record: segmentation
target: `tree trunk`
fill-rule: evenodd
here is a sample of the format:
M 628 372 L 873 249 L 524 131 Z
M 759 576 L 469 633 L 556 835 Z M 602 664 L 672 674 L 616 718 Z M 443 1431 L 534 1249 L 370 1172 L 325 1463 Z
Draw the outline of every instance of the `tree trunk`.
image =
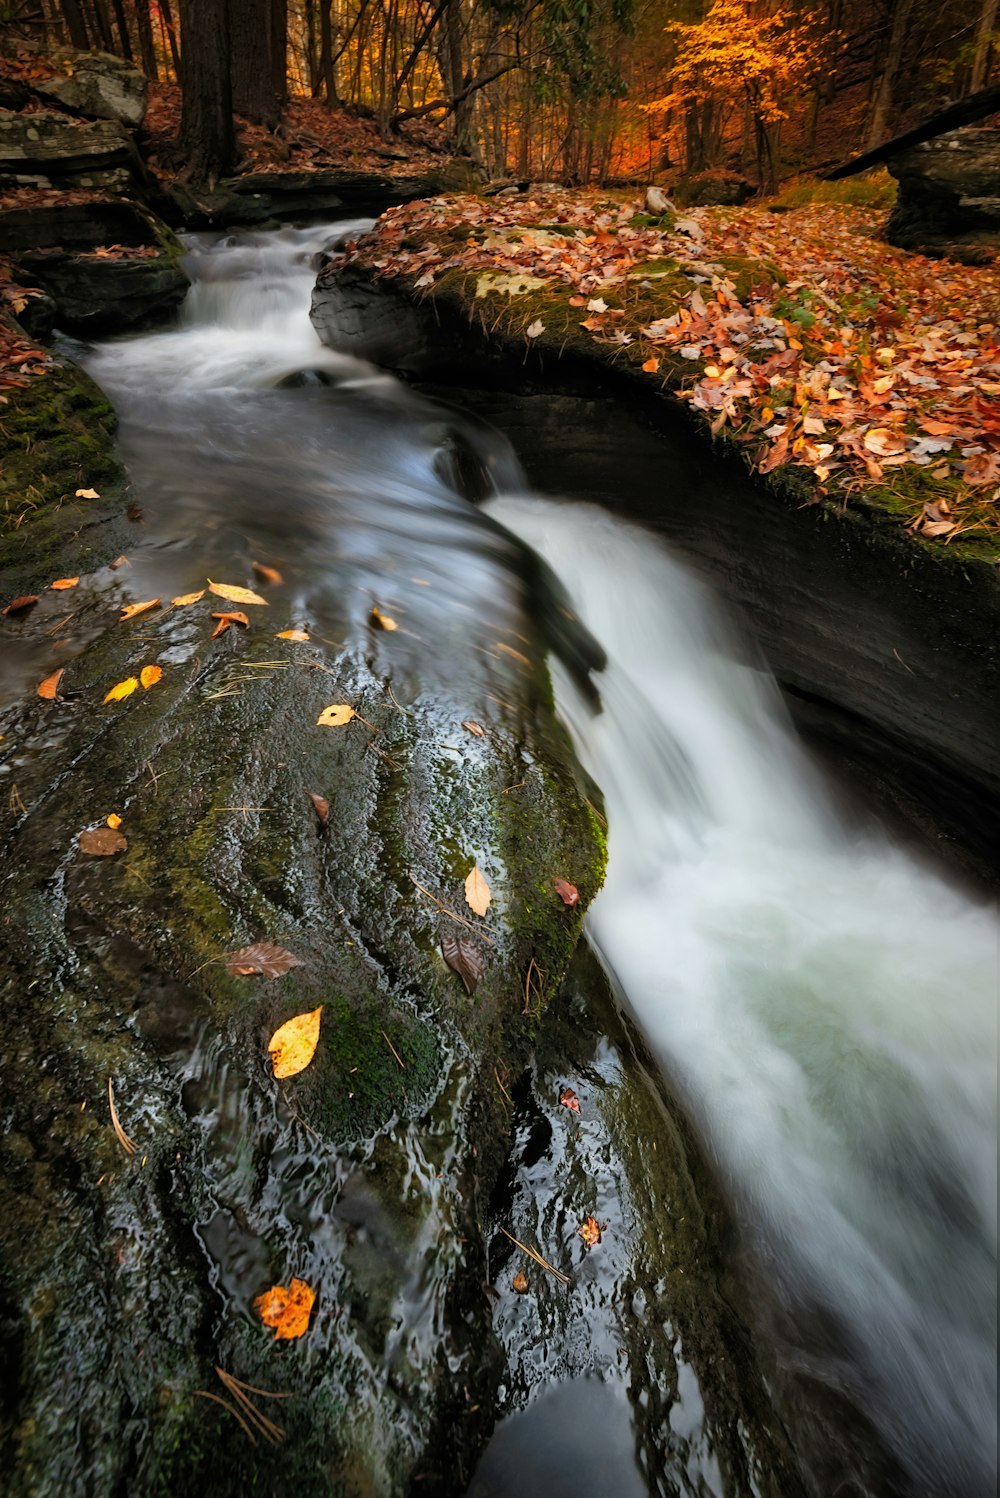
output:
M 332 109 L 338 107 L 340 102 L 337 89 L 333 58 L 332 27 L 332 0 L 320 0 L 320 70 L 328 107 Z
M 88 50 L 90 45 L 87 27 L 83 12 L 78 0 L 61 0 L 61 8 L 71 46 L 83 50 Z
M 191 169 L 196 177 L 213 182 L 233 169 L 236 151 L 233 125 L 230 62 L 229 8 L 225 0 L 179 0 L 183 42 L 183 96 L 181 122 L 181 141 Z
M 120 55 L 129 62 L 133 61 L 133 52 L 123 0 L 113 0 L 113 8 L 116 27 L 120 42 Z
M 998 14 L 998 0 L 982 0 L 980 14 L 976 31 L 975 47 L 969 82 L 969 93 L 975 93 L 982 89 L 986 82 L 988 65 L 992 48 L 991 37 L 997 26 Z
M 182 83 L 181 60 L 176 29 L 171 11 L 170 0 L 159 0 L 159 12 L 162 26 L 167 38 L 176 79 L 178 83 Z
M 887 52 L 882 72 L 877 86 L 869 128 L 867 144 L 870 149 L 877 146 L 884 137 L 894 101 L 896 80 L 903 62 L 910 18 L 915 0 L 892 0 L 891 8 L 892 22 Z
M 228 0 L 229 20 L 229 63 L 233 111 L 256 123 L 273 130 L 279 122 L 281 111 L 280 97 L 275 87 L 276 74 L 273 0 Z
M 143 71 L 149 79 L 158 80 L 158 66 L 152 28 L 152 24 L 148 0 L 136 0 L 135 9 L 140 56 Z

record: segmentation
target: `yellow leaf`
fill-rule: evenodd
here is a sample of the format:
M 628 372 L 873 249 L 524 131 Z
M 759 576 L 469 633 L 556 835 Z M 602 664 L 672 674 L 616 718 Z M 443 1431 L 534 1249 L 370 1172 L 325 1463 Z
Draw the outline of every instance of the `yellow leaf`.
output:
M 267 601 L 258 594 L 247 588 L 231 585 L 216 583 L 209 579 L 208 584 L 209 591 L 230 601 L 246 604 L 266 605 Z
M 177 596 L 171 599 L 172 606 L 184 606 L 192 604 L 200 600 L 204 595 L 205 590 L 204 589 L 191 593 Z
M 306 631 L 299 629 L 291 629 L 279 632 L 274 636 L 280 639 L 284 639 L 296 641 L 307 641 L 311 638 Z
M 75 497 L 90 499 L 96 499 L 100 497 L 99 492 L 91 488 L 87 489 L 81 488 L 75 491 Z
M 398 626 L 397 622 L 389 616 L 381 612 L 377 606 L 373 606 L 370 616 L 370 622 L 376 627 L 389 632 L 397 630 Z
M 127 620 L 145 612 L 159 604 L 161 599 L 155 597 L 154 599 L 124 606 L 119 617 L 119 622 Z
M 161 680 L 163 674 L 162 669 L 156 664 L 143 667 L 140 673 L 140 681 L 143 688 L 147 690 Z
M 316 1294 L 304 1280 L 293 1277 L 288 1288 L 276 1284 L 254 1300 L 254 1305 L 264 1324 L 274 1329 L 276 1339 L 290 1340 L 300 1337 L 308 1328 L 309 1320 Z
M 59 579 L 54 581 L 49 585 L 51 590 L 65 590 L 73 588 L 79 584 L 79 576 L 76 577 Z
M 346 704 L 333 704 L 324 709 L 317 718 L 317 726 L 342 726 L 350 722 L 356 716 L 353 708 Z
M 319 1038 L 322 1008 L 321 1004 L 316 1010 L 298 1015 L 281 1025 L 273 1034 L 268 1044 L 275 1078 L 281 1079 L 295 1075 L 305 1069 L 313 1058 Z
M 129 677 L 111 688 L 103 699 L 104 703 L 120 701 L 127 697 L 137 690 L 139 684 L 138 677 Z
M 486 880 L 478 866 L 474 866 L 465 880 L 465 894 L 466 902 L 477 915 L 484 916 L 492 900 L 492 895 Z
M 106 825 L 113 830 L 117 830 L 122 824 L 122 818 L 113 812 L 106 817 Z

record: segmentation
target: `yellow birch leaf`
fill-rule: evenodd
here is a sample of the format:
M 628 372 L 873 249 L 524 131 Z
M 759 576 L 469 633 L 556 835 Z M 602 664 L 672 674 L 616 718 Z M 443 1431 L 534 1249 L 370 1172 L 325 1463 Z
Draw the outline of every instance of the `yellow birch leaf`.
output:
M 275 1078 L 281 1079 L 298 1074 L 308 1066 L 314 1055 L 319 1037 L 322 1008 L 321 1004 L 317 1009 L 296 1016 L 286 1022 L 275 1031 L 268 1044 Z
M 65 590 L 73 588 L 78 585 L 80 578 L 77 576 L 70 578 L 63 578 L 53 581 L 49 586 L 51 590 Z
M 119 617 L 119 622 L 130 619 L 145 612 L 158 605 L 160 601 L 159 597 L 154 599 L 128 605 L 123 607 L 122 611 Z
M 184 606 L 192 604 L 198 601 L 204 596 L 205 590 L 204 589 L 191 593 L 177 596 L 171 599 L 172 606 Z
M 99 492 L 92 488 L 80 488 L 75 491 L 75 497 L 90 499 L 96 499 L 100 497 Z
M 353 708 L 346 704 L 332 704 L 321 712 L 316 721 L 318 726 L 344 726 L 356 716 Z
M 486 880 L 478 866 L 474 866 L 465 880 L 465 894 L 466 902 L 477 915 L 484 917 L 492 900 L 492 895 Z
M 140 682 L 143 688 L 147 690 L 161 680 L 163 675 L 162 668 L 155 664 L 143 667 L 140 673 Z
M 373 606 L 370 616 L 370 622 L 376 627 L 388 632 L 396 631 L 399 626 L 393 618 L 383 613 L 377 606 Z
M 284 639 L 296 641 L 309 641 L 310 637 L 306 631 L 299 629 L 291 629 L 279 632 L 274 636 L 280 639 Z
M 104 699 L 104 703 L 121 701 L 136 691 L 139 685 L 138 677 L 130 677 L 118 683 L 109 690 Z
M 122 818 L 113 812 L 106 817 L 106 825 L 113 830 L 117 830 L 122 824 Z
M 251 590 L 243 587 L 217 583 L 208 578 L 208 589 L 213 593 L 230 601 L 244 604 L 267 605 L 267 600 Z
M 273 1286 L 255 1299 L 254 1306 L 265 1325 L 273 1328 L 276 1340 L 290 1340 L 300 1337 L 308 1329 L 309 1319 L 315 1300 L 315 1291 L 304 1281 L 293 1276 L 288 1287 L 278 1285 Z

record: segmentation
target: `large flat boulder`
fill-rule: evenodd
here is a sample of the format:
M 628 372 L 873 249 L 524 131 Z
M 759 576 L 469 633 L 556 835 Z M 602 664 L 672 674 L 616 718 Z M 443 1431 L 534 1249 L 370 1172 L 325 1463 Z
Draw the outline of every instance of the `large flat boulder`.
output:
M 120 58 L 103 52 L 81 52 L 71 49 L 63 49 L 51 54 L 51 60 L 64 70 L 61 75 L 34 83 L 35 92 L 56 101 L 60 107 L 92 118 L 117 121 L 129 128 L 137 128 L 144 118 L 147 99 L 147 79 L 137 68 Z
M 1000 129 L 972 128 L 952 131 L 893 156 L 886 165 L 900 186 L 888 227 L 889 241 L 903 248 L 975 264 L 989 263 L 1000 251 Z

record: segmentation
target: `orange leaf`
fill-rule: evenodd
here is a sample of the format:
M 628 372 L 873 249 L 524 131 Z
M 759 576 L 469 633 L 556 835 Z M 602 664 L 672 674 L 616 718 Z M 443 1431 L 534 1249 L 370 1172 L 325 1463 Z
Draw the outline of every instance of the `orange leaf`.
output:
M 123 608 L 119 618 L 119 622 L 130 619 L 145 612 L 158 605 L 160 601 L 159 597 L 154 599 L 128 605 Z
M 171 599 L 172 606 L 184 606 L 192 604 L 200 600 L 204 595 L 205 590 L 204 589 L 191 593 L 177 596 Z
M 306 631 L 299 629 L 291 629 L 279 632 L 274 636 L 280 639 L 284 639 L 296 641 L 307 641 L 311 638 Z
M 478 866 L 474 866 L 465 880 L 465 900 L 470 907 L 478 916 L 485 916 L 492 899 L 492 894 L 485 878 Z
M 600 1242 L 602 1230 L 596 1218 L 592 1216 L 588 1216 L 585 1221 L 578 1229 L 578 1233 L 588 1248 Z
M 275 1078 L 280 1079 L 296 1075 L 307 1067 L 313 1058 L 319 1039 L 322 1008 L 321 1004 L 317 1009 L 296 1016 L 286 1022 L 275 1031 L 268 1044 Z
M 163 674 L 162 669 L 156 664 L 143 667 L 140 673 L 140 682 L 143 688 L 147 690 L 161 680 Z
M 651 356 L 644 361 L 641 367 L 644 372 L 653 373 L 658 372 L 660 361 L 656 356 Z
M 249 618 L 244 612 L 213 612 L 211 617 L 220 621 L 213 633 L 211 638 L 215 638 L 223 633 L 234 623 L 249 628 Z
M 8 615 L 15 614 L 29 608 L 39 601 L 39 595 L 22 595 L 13 600 L 0 611 L 4 615 Z
M 57 700 L 58 687 L 65 668 L 60 668 L 42 681 L 37 688 L 37 695 L 47 700 Z
M 228 601 L 245 604 L 266 605 L 267 601 L 258 594 L 249 589 L 238 586 L 216 583 L 208 579 L 208 590 Z
M 139 683 L 138 679 L 133 676 L 118 683 L 110 689 L 103 699 L 104 703 L 121 701 L 137 690 Z
M 529 1288 L 529 1282 L 527 1277 L 523 1270 L 515 1275 L 512 1281 L 512 1288 L 519 1294 L 523 1294 L 527 1292 Z
M 394 619 L 383 613 L 377 606 L 373 606 L 370 616 L 370 623 L 374 626 L 388 632 L 394 631 L 398 629 L 398 624 Z
M 283 582 L 282 574 L 276 569 L 272 567 L 254 560 L 251 565 L 256 576 L 264 583 L 268 583 L 279 584 Z
M 53 581 L 49 586 L 51 590 L 68 590 L 78 585 L 80 578 L 78 576 L 70 578 L 64 578 Z
M 886 427 L 875 427 L 868 430 L 864 436 L 864 447 L 880 456 L 894 455 L 906 451 L 906 442 L 902 435 Z
M 273 1286 L 255 1299 L 254 1306 L 265 1325 L 274 1329 L 276 1340 L 291 1340 L 302 1336 L 308 1328 L 310 1315 L 315 1301 L 315 1291 L 304 1281 L 293 1276 L 288 1288 L 279 1285 Z
M 115 813 L 110 813 L 106 819 L 106 824 L 110 829 L 115 830 L 119 829 L 122 824 L 122 818 Z

